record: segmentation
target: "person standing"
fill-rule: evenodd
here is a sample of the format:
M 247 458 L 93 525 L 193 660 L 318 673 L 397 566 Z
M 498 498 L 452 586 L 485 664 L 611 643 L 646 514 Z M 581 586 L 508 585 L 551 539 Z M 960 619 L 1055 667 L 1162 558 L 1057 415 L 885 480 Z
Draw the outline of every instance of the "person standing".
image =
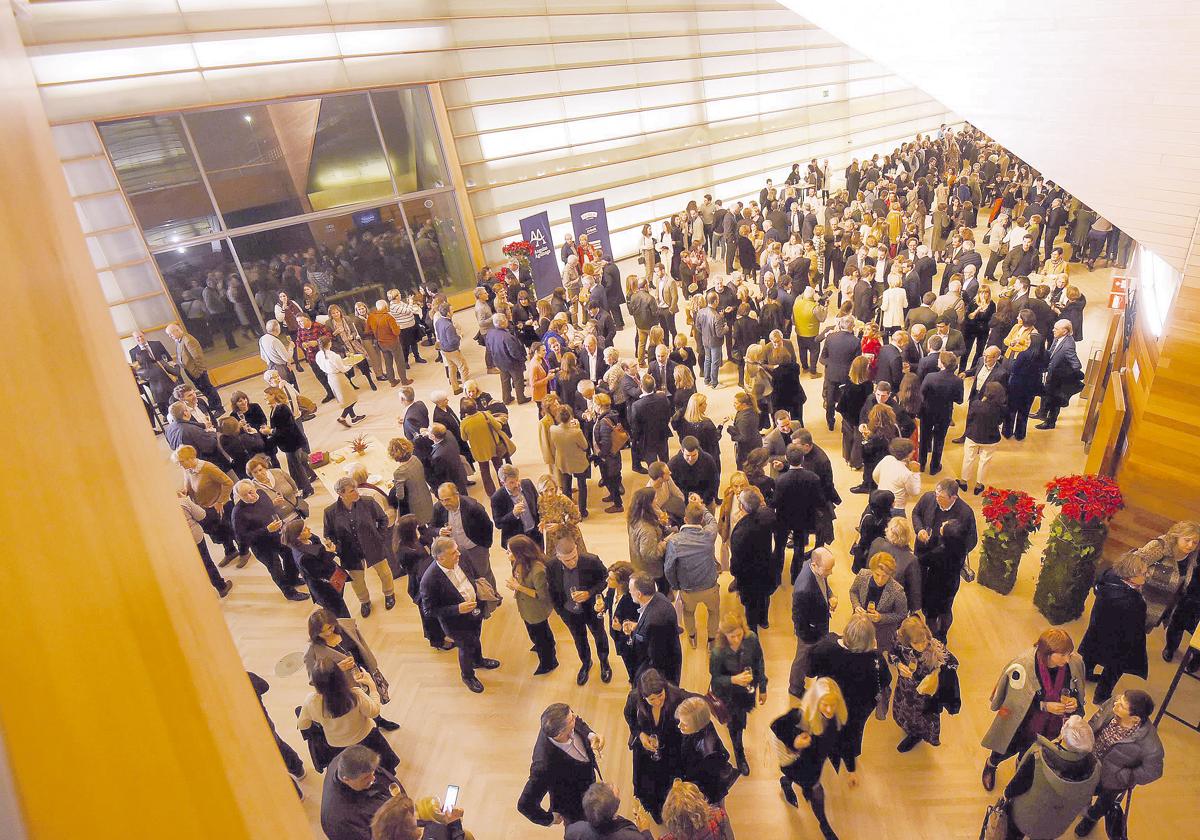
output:
M 223 411 L 220 394 L 213 385 L 209 376 L 202 347 L 197 339 L 186 332 L 179 323 L 171 323 L 165 330 L 167 334 L 175 343 L 175 364 L 178 370 L 183 371 L 205 398 L 211 410 L 219 416 Z
M 608 661 L 609 643 L 602 615 L 594 608 L 598 598 L 607 586 L 608 573 L 600 559 L 594 554 L 580 553 L 574 540 L 568 536 L 557 540 L 554 546 L 555 558 L 548 564 L 546 573 L 548 592 L 554 607 L 572 635 L 581 664 L 577 677 L 577 685 L 587 684 L 592 663 L 592 657 L 586 634 L 590 631 L 595 643 L 597 657 L 600 663 L 600 678 L 603 683 L 611 682 L 612 672 Z
M 500 486 L 492 495 L 490 500 L 492 519 L 496 528 L 500 530 L 501 546 L 506 547 L 510 539 L 519 535 L 528 537 L 540 546 L 543 540 L 538 509 L 538 494 L 532 480 L 521 478 L 518 468 L 511 464 L 506 464 L 497 469 Z
M 828 581 L 836 564 L 834 554 L 825 547 L 813 550 L 811 561 L 805 563 L 793 586 L 792 603 L 793 628 L 797 639 L 797 647 L 789 678 L 789 693 L 796 698 L 802 698 L 805 693 L 806 678 L 810 675 L 810 658 L 813 647 L 828 634 L 830 616 L 837 609 L 838 599 L 832 592 Z
M 352 369 L 338 353 L 332 349 L 332 337 L 327 333 L 318 339 L 318 349 L 309 360 L 313 365 L 314 372 L 321 371 L 326 378 L 325 384 L 333 397 L 343 409 L 337 420 L 341 425 L 348 428 L 364 419 L 367 415 L 358 415 L 355 411 L 357 396 L 352 392 L 355 388 L 346 376 Z
M 433 321 L 433 327 L 436 338 L 436 345 L 442 356 L 453 394 L 457 395 L 462 393 L 461 383 L 470 377 L 469 366 L 461 350 L 461 336 L 451 317 L 451 311 L 448 302 L 441 302 Z
M 400 329 L 385 300 L 377 300 L 374 309 L 367 318 L 367 330 L 377 343 L 383 362 L 385 377 L 394 387 L 399 384 L 411 385 L 412 381 L 407 376 L 407 367 L 405 357 L 401 349 L 400 338 Z
M 799 807 L 793 786 L 799 785 L 817 820 L 824 840 L 838 840 L 825 812 L 825 794 L 820 779 L 826 760 L 837 766 L 841 760 L 841 730 L 848 721 L 848 710 L 840 688 L 831 678 L 823 677 L 817 680 L 801 695 L 799 705 L 773 721 L 769 727 L 776 742 L 781 765 L 779 783 L 786 801 L 793 807 Z
M 623 498 L 622 462 L 619 448 L 614 452 L 614 432 L 620 424 L 620 418 L 612 406 L 612 397 L 605 393 L 598 393 L 595 398 L 596 414 L 592 435 L 595 454 L 599 466 L 601 483 L 609 492 L 602 500 L 611 504 L 604 512 L 610 514 L 624 512 Z
M 581 518 L 586 519 L 588 515 L 587 502 L 587 480 L 590 476 L 590 444 L 572 410 L 564 404 L 555 410 L 555 425 L 549 429 L 549 440 L 555 468 L 559 476 L 563 492 L 569 497 L 572 493 L 572 481 L 576 484 L 578 492 L 578 504 Z
M 991 708 L 996 716 L 981 745 L 992 751 L 983 768 L 982 783 L 986 791 L 994 790 L 997 765 L 1012 756 L 1023 754 L 1041 739 L 1052 741 L 1058 738 L 1066 720 L 1082 712 L 1084 705 L 1085 677 L 1084 664 L 1069 634 L 1058 628 L 1048 628 L 1039 637 L 1034 647 L 1023 652 L 1005 667 L 991 695 Z
M 650 820 L 645 814 L 635 813 L 636 823 L 618 815 L 620 804 L 619 791 L 613 783 L 602 781 L 592 784 L 583 796 L 582 803 L 585 821 L 573 823 L 565 832 L 565 840 L 654 840 L 649 830 Z
M 1048 355 L 1043 401 L 1045 420 L 1034 427 L 1042 430 L 1055 428 L 1060 410 L 1068 405 L 1071 398 L 1082 390 L 1084 376 L 1081 363 L 1077 355 L 1072 322 L 1066 319 L 1060 319 L 1053 326 L 1053 337 Z
M 638 673 L 650 668 L 656 669 L 670 682 L 678 684 L 682 665 L 682 651 L 679 640 L 677 617 L 671 601 L 656 588 L 655 580 L 640 571 L 631 579 L 630 594 L 640 607 L 638 621 L 624 620 L 622 630 L 628 638 L 627 645 L 637 653 Z
M 204 531 L 201 525 L 206 515 L 206 509 L 198 505 L 185 495 L 180 495 L 179 502 L 186 522 L 211 584 L 221 598 L 226 597 L 233 586 L 233 582 L 222 577 L 209 552 Z
M 342 751 L 328 766 L 323 784 L 320 812 L 322 829 L 329 840 L 372 840 L 372 822 L 377 812 L 394 799 L 405 795 L 392 769 L 381 765 L 381 754 L 367 745 L 355 745 Z
M 823 341 L 817 361 L 824 366 L 824 374 L 823 397 L 828 430 L 833 432 L 835 425 L 834 415 L 837 408 L 839 392 L 842 387 L 850 381 L 850 365 L 861 353 L 861 341 L 853 334 L 854 317 L 848 315 L 839 318 L 833 331 L 828 334 Z
M 297 727 L 302 733 L 316 725 L 321 727 L 326 743 L 337 753 L 356 745 L 367 747 L 379 754 L 382 763 L 392 773 L 400 761 L 374 720 L 380 713 L 381 707 L 379 701 L 370 695 L 368 685 L 369 677 L 362 682 L 356 681 L 337 664 L 321 662 L 313 670 L 310 677 L 313 690 L 301 706 L 297 716 Z
M 624 716 L 630 732 L 629 745 L 633 758 L 633 791 L 640 804 L 656 822 L 662 822 L 662 807 L 673 780 L 681 774 L 682 762 L 681 750 L 683 738 L 676 716 L 676 710 L 683 701 L 696 695 L 669 682 L 655 669 L 651 668 L 642 672 L 628 694 L 624 708 Z
M 440 536 L 434 540 L 430 550 L 435 562 L 426 569 L 420 584 L 421 607 L 424 612 L 438 617 L 445 635 L 457 646 L 461 677 L 465 685 L 474 693 L 483 693 L 484 687 L 475 674 L 475 668 L 492 670 L 500 667 L 498 660 L 483 657 L 481 643 L 482 611 L 479 607 L 476 585 L 460 567 L 460 550 L 454 540 L 446 536 Z
M 961 706 L 957 673 L 958 661 L 932 633 L 919 616 L 910 616 L 901 625 L 897 635 L 897 646 L 888 658 L 897 668 L 897 677 L 892 702 L 893 718 L 906 734 L 897 747 L 898 752 L 907 753 L 924 740 L 935 747 L 940 745 L 941 714 L 944 709 L 955 715 Z
M 684 625 L 691 647 L 697 648 L 696 607 L 703 604 L 707 614 L 706 643 L 710 648 L 719 626 L 720 594 L 715 547 L 717 521 L 694 492 L 686 508 L 683 527 L 676 533 L 668 536 L 664 560 L 664 572 L 672 591 L 676 591 L 682 603 Z
M 980 495 L 984 489 L 989 466 L 995 450 L 1001 439 L 1001 428 L 1008 414 L 1006 393 L 1003 385 L 996 381 L 989 381 L 983 387 L 980 398 L 972 400 L 968 407 L 964 437 L 963 463 L 960 477 L 957 482 L 960 490 L 965 491 L 974 478 L 974 495 Z
M 1099 665 L 1103 668 L 1092 701 L 1098 705 L 1108 700 L 1121 676 L 1126 672 L 1146 679 L 1148 672 L 1146 629 L 1147 606 L 1141 590 L 1146 580 L 1147 566 L 1136 550 L 1128 552 L 1102 573 L 1093 588 L 1095 595 L 1087 629 L 1079 648 L 1089 680 Z
M 964 384 L 956 374 L 959 358 L 950 350 L 943 350 L 939 353 L 937 371 L 928 375 L 921 384 L 920 393 L 921 397 L 919 462 L 921 470 L 925 472 L 927 460 L 930 474 L 935 475 L 941 471 L 943 450 L 946 436 L 953 418 L 953 407 L 964 400 Z
M 722 355 L 725 338 L 728 328 L 723 314 L 719 309 L 720 298 L 717 292 L 709 292 L 706 297 L 706 306 L 695 314 L 694 329 L 700 343 L 703 378 L 708 386 L 714 388 L 719 387 L 719 374 L 722 364 Z M 732 251 L 727 256 L 727 262 L 732 262 Z
M 779 579 L 775 573 L 772 559 L 772 545 L 776 516 L 774 510 L 764 502 L 760 490 L 747 488 L 741 491 L 732 502 L 744 512 L 731 529 L 729 537 L 729 569 L 737 584 L 737 592 L 744 606 L 749 630 L 755 633 L 759 627 L 768 628 L 769 597 L 777 587 Z
M 1088 806 L 1100 780 L 1101 765 L 1092 754 L 1095 743 L 1094 733 L 1081 716 L 1071 716 L 1062 726 L 1061 734 L 1054 738 L 1039 737 L 1035 745 L 1019 759 L 1016 773 L 1004 790 L 1004 799 L 1009 803 L 1007 840 L 1054 840 L 1062 835 L 1076 817 Z
M 857 786 L 857 759 L 861 755 L 864 730 L 869 718 L 881 708 L 886 711 L 892 676 L 883 654 L 876 648 L 876 626 L 866 615 L 854 614 L 848 621 L 841 637 L 831 632 L 812 649 L 811 670 L 814 679 L 831 678 L 841 690 L 847 707 L 847 720 L 840 730 L 837 753 L 845 763 L 850 787 Z
M 1115 699 L 1108 700 L 1088 721 L 1094 735 L 1093 757 L 1100 763 L 1100 781 L 1096 797 L 1074 830 L 1077 837 L 1088 836 L 1102 816 L 1106 822 L 1106 833 L 1111 840 L 1127 836 L 1116 831 L 1116 814 L 1120 809 L 1120 802 L 1126 791 L 1140 785 L 1150 784 L 1162 776 L 1164 763 L 1164 749 L 1155 725 L 1149 720 L 1155 709 L 1153 697 L 1141 690 L 1131 688 Z
M 296 587 L 301 581 L 296 565 L 289 551 L 284 548 L 281 542 L 282 521 L 277 515 L 274 504 L 265 493 L 261 493 L 252 481 L 243 479 L 234 485 L 233 492 L 237 500 L 231 513 L 231 525 L 239 543 L 248 547 L 266 568 L 272 579 L 286 599 L 293 601 L 309 600 L 309 596 L 297 591 Z
M 890 652 L 895 643 L 895 633 L 903 619 L 907 616 L 909 609 L 904 589 L 895 578 L 897 563 L 891 555 L 881 552 L 870 557 L 869 567 L 860 571 L 851 585 L 848 592 L 854 615 L 866 617 L 875 626 L 876 632 L 877 649 L 885 654 Z
M 538 544 L 524 534 L 518 534 L 510 539 L 507 544 L 509 557 L 512 567 L 512 577 L 504 584 L 514 594 L 520 616 L 524 623 L 538 659 L 538 666 L 533 676 L 545 674 L 557 668 L 556 644 L 548 619 L 554 608 L 554 604 L 547 580 L 547 564 L 545 556 Z
M 362 497 L 354 480 L 344 475 L 333 486 L 338 500 L 326 508 L 323 515 L 323 533 L 325 538 L 333 543 L 345 569 L 349 573 L 353 589 L 360 602 L 360 614 L 364 619 L 371 614 L 371 603 L 365 577 L 367 568 L 371 568 L 379 578 L 384 596 L 385 609 L 390 610 L 395 606 L 394 581 L 389 564 L 390 542 L 389 522 L 386 514 L 375 499 Z
M 673 410 L 669 396 L 664 392 L 658 391 L 651 376 L 645 374 L 640 381 L 641 394 L 627 409 L 630 436 L 632 441 L 632 464 L 634 472 L 646 472 L 641 463 L 651 464 L 655 461 L 667 462 L 669 458 L 667 442 L 670 436 L 670 420 Z
M 463 556 L 465 572 L 474 580 L 484 578 L 495 590 L 496 580 L 490 564 L 490 549 L 494 539 L 494 525 L 482 505 L 472 498 L 461 493 L 453 483 L 447 482 L 437 487 L 438 500 L 434 506 L 432 525 L 443 536 L 452 538 L 458 546 Z
M 793 551 L 789 581 L 795 581 L 805 552 L 809 536 L 815 532 L 817 517 L 826 503 L 818 475 L 804 467 L 805 452 L 800 444 L 794 443 L 788 446 L 786 457 L 789 469 L 777 478 L 772 501 L 776 514 L 774 551 L 772 559 L 776 585 L 782 580 L 782 573 L 788 539 L 792 539 Z
M 743 734 L 746 727 L 748 714 L 758 706 L 765 704 L 767 697 L 767 679 L 761 645 L 756 634 L 750 631 L 742 614 L 737 611 L 729 611 L 720 619 L 718 632 L 709 655 L 710 692 L 723 702 L 729 714 L 728 726 L 736 765 L 743 776 L 751 774 L 743 743 Z
M 603 750 L 604 739 L 595 732 L 564 703 L 553 703 L 541 713 L 539 732 L 533 751 L 529 776 L 517 803 L 517 810 L 533 823 L 544 826 L 562 824 L 569 828 L 571 824 L 586 820 L 583 803 L 585 793 L 596 780 L 598 773 L 598 756 Z M 548 794 L 550 806 L 548 810 L 541 804 Z
M 509 329 L 509 318 L 502 313 L 497 313 L 492 316 L 492 325 L 485 335 L 485 344 L 493 363 L 499 371 L 503 403 L 509 406 L 513 401 L 513 389 L 518 405 L 531 401 L 524 392 L 524 375 L 527 353 L 525 346 L 517 335 Z

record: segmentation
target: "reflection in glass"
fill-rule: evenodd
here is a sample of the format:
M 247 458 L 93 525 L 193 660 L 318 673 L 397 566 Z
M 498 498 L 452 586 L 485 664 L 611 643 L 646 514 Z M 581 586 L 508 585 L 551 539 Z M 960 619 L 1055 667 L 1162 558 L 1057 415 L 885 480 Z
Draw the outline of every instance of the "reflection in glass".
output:
M 422 199 L 411 199 L 403 204 L 412 233 L 415 249 L 428 287 L 435 291 L 439 290 L 451 293 L 469 288 L 474 284 L 473 267 L 465 235 L 461 227 L 457 206 L 452 193 L 441 193 Z
M 349 312 L 358 300 L 373 306 L 392 287 L 408 292 L 417 288 L 420 280 L 415 257 L 398 205 L 386 205 L 371 210 L 235 237 L 233 244 L 255 299 L 266 318 L 274 317 L 274 307 L 280 291 L 284 291 L 314 317 L 325 313 L 329 305 L 336 303 Z
M 178 114 L 137 118 L 99 125 L 98 129 L 121 185 L 150 246 L 170 244 L 190 237 L 218 231 L 218 221 L 190 150 Z
M 365 94 L 353 94 L 188 113 L 186 120 L 227 228 L 246 226 L 353 203 L 389 197 L 393 190 Z
M 218 364 L 249 355 L 255 351 L 261 327 L 226 241 L 218 241 L 174 249 L 155 255 L 160 272 L 187 330 L 209 351 L 208 365 Z
M 371 97 L 375 107 L 393 177 L 400 193 L 405 193 L 445 187 L 448 181 L 428 91 L 421 87 L 371 92 Z

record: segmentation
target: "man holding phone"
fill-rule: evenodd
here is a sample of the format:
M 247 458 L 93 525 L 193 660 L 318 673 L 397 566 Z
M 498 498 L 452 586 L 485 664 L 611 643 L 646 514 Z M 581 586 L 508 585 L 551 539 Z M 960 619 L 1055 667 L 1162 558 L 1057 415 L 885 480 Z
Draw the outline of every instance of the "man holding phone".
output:
M 431 547 L 431 553 L 435 562 L 428 567 L 420 583 L 420 602 L 423 611 L 438 618 L 445 634 L 456 643 L 462 680 L 473 693 L 483 693 L 484 687 L 475 675 L 475 667 L 491 670 L 500 667 L 500 661 L 483 657 L 481 647 L 482 612 L 479 607 L 475 585 L 459 566 L 460 556 L 459 547 L 452 537 L 442 536 L 435 539 Z

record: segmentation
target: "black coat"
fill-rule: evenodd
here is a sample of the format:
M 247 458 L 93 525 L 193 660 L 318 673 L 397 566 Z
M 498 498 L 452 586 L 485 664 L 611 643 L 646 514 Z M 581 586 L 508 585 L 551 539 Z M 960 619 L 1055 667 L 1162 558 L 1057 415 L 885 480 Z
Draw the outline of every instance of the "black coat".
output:
M 331 610 L 340 618 L 350 619 L 343 595 L 330 583 L 330 579 L 338 568 L 335 557 L 315 535 L 309 543 L 289 548 L 292 556 L 308 589 L 314 604 Z
M 397 777 L 384 766 L 378 766 L 373 784 L 365 791 L 357 791 L 344 784 L 339 777 L 341 752 L 326 769 L 321 799 L 320 816 L 322 829 L 329 840 L 371 840 L 370 823 L 376 811 L 392 798 L 391 785 L 398 784 Z
M 682 736 L 680 776 L 684 781 L 695 783 L 709 803 L 721 803 L 740 774 L 729 762 L 729 753 L 711 721 L 707 726 L 698 732 Z
M 777 517 L 777 529 L 788 528 L 812 533 L 815 529 L 818 511 L 826 503 L 818 475 L 803 467 L 792 467 L 777 477 L 772 500 Z
M 513 513 L 514 503 L 507 489 L 501 485 L 491 497 L 491 515 L 496 528 L 500 530 L 501 546 L 506 547 L 511 537 L 525 533 L 521 517 Z M 528 479 L 520 479 L 520 485 L 526 508 L 536 526 L 540 523 L 540 515 L 538 509 L 538 494 L 533 482 Z
M 416 401 L 405 410 L 402 427 L 404 436 L 411 441 L 415 441 L 422 429 L 426 429 L 431 425 L 428 405 L 420 401 Z
M 467 537 L 478 546 L 490 548 L 494 538 L 494 526 L 486 511 L 480 503 L 465 495 L 460 495 L 460 504 L 463 529 Z M 449 510 L 439 501 L 434 504 L 431 526 L 436 530 L 449 524 Z
M 829 632 L 830 609 L 827 601 L 818 584 L 810 563 L 805 563 L 799 574 L 793 587 L 792 604 L 792 615 L 794 632 L 799 639 L 808 644 L 815 644 Z
M 840 763 L 839 745 L 840 741 L 835 722 L 828 722 L 824 732 L 818 736 L 812 736 L 812 741 L 808 747 L 799 753 L 799 758 L 781 769 L 782 774 L 790 781 L 806 789 L 814 787 L 819 781 L 826 760 L 830 760 L 837 767 Z M 793 708 L 769 724 L 773 735 L 790 749 L 794 750 L 794 741 L 804 730 L 801 714 L 798 708 Z
M 834 505 L 840 504 L 842 500 L 834 482 L 831 461 L 823 449 L 814 443 L 812 449 L 804 457 L 803 465 L 807 469 L 816 474 L 820 481 L 825 502 Z
M 579 553 L 576 567 L 578 574 L 578 587 L 587 591 L 590 598 L 579 605 L 583 611 L 594 611 L 595 597 L 604 591 L 607 585 L 607 569 L 597 555 L 586 553 Z M 568 612 L 568 606 L 571 602 L 570 594 L 564 583 L 564 576 L 567 570 L 561 561 L 555 558 L 546 564 L 546 579 L 550 596 L 556 610 L 565 619 Z
M 1102 665 L 1106 670 L 1113 669 L 1145 678 L 1148 672 L 1145 627 L 1147 608 L 1142 594 L 1119 578 L 1112 569 L 1103 572 L 1093 588 L 1095 596 L 1087 630 L 1079 647 L 1079 653 L 1088 666 Z
M 853 333 L 841 330 L 837 330 L 828 334 L 824 340 L 819 355 L 818 362 L 824 365 L 824 377 L 827 382 L 840 383 L 848 381 L 850 366 L 854 359 L 861 354 L 861 342 Z
M 892 385 L 893 394 L 898 392 L 900 382 L 903 376 L 903 364 L 904 360 L 902 352 L 899 348 L 889 343 L 884 345 L 877 356 L 875 382 L 886 381 Z
M 762 446 L 762 436 L 760 430 L 759 414 L 749 407 L 736 412 L 733 423 L 726 430 L 735 444 L 735 461 L 737 465 L 741 466 L 751 451 Z
M 671 683 L 678 684 L 682 665 L 682 651 L 677 630 L 677 617 L 672 601 L 660 592 L 654 594 L 649 602 L 642 608 L 636 627 L 630 635 L 628 643 L 635 651 L 638 663 L 638 674 L 652 667 Z
M 947 370 L 938 370 L 925 377 L 921 384 L 921 396 L 922 402 L 921 417 L 926 419 L 947 421 L 952 418 L 954 405 L 962 402 L 964 398 L 964 390 L 963 381 L 954 373 Z
M 716 461 L 707 452 L 699 451 L 695 464 L 690 464 L 686 461 L 682 448 L 668 462 L 673 480 L 686 497 L 691 493 L 697 493 L 707 506 L 715 502 L 719 488 L 720 474 Z
M 975 399 L 969 404 L 966 420 L 965 437 L 978 444 L 991 444 L 998 443 L 1001 438 L 1001 427 L 1007 415 L 1007 408 L 999 402 L 981 399 Z
M 446 481 L 456 485 L 460 494 L 465 497 L 468 490 L 466 468 L 461 455 L 459 444 L 451 434 L 447 433 L 443 440 L 433 446 L 429 459 L 430 468 L 427 480 L 431 487 L 435 488 Z
M 674 374 L 677 364 L 669 358 L 665 366 L 661 365 L 656 358 L 648 364 L 648 373 L 654 379 L 656 386 L 659 391 L 665 391 L 670 394 L 674 394 L 676 389 Z
M 596 757 L 589 740 L 592 731 L 582 718 L 577 718 L 573 729 L 580 737 L 589 762 L 585 763 L 572 758 L 564 750 L 553 744 L 544 732 L 540 732 L 534 746 L 529 776 L 517 802 L 517 810 L 530 821 L 543 826 L 550 826 L 554 820 L 554 814 L 561 814 L 567 824 L 584 820 L 582 803 L 583 795 L 596 779 Z M 549 794 L 549 809 L 543 808 L 542 801 Z
M 307 447 L 308 443 L 302 428 L 289 407 L 285 404 L 277 404 L 271 408 L 269 423 L 271 433 L 268 439 L 268 443 L 275 446 L 279 451 L 292 452 Z
M 933 534 L 939 533 L 942 522 L 952 518 L 959 521 L 963 528 L 963 533 L 968 553 L 974 549 L 978 541 L 974 510 L 962 499 L 958 497 L 948 510 L 944 511 L 938 505 L 934 491 L 928 491 L 922 495 L 914 507 L 911 516 L 914 533 L 918 533 L 922 530 L 928 530 Z
M 984 384 L 995 381 L 1002 385 L 1007 393 L 1010 371 L 1009 361 L 1001 358 L 996 366 L 988 376 Z M 981 353 L 972 369 L 972 383 L 967 398 L 968 402 L 972 402 L 979 396 L 982 389 L 980 385 L 978 375 L 983 366 L 983 357 Z
M 627 411 L 630 427 L 631 438 L 639 443 L 643 450 L 653 450 L 657 447 L 664 447 L 670 435 L 669 422 L 674 410 L 669 397 L 665 392 L 655 392 L 650 394 L 644 394 L 627 407 Z
M 730 559 L 730 572 L 737 581 L 739 592 L 753 592 L 770 594 L 776 586 L 771 559 L 773 534 L 777 516 L 769 506 L 761 505 L 754 513 L 744 515 L 733 528 L 729 536 Z
M 481 629 L 482 619 L 480 615 L 459 612 L 459 606 L 465 602 L 461 594 L 436 561 L 428 566 L 422 576 L 419 588 L 420 606 L 423 614 L 438 620 L 445 635 L 455 639 L 478 639 Z M 465 572 L 469 580 L 470 575 Z
M 340 499 L 325 508 L 323 519 L 323 535 L 337 546 L 337 552 L 347 570 L 360 570 L 390 558 L 391 542 L 387 516 L 377 501 L 365 496 L 359 498 L 348 510 Z

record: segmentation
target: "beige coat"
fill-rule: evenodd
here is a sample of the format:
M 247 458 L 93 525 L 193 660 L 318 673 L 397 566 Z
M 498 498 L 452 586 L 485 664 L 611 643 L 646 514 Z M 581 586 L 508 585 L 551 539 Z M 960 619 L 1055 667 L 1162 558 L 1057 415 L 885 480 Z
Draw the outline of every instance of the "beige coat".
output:
M 589 457 L 589 445 L 577 422 L 573 421 L 568 425 L 557 424 L 549 428 L 549 441 L 554 467 L 559 473 L 576 475 L 588 472 L 590 464 Z

